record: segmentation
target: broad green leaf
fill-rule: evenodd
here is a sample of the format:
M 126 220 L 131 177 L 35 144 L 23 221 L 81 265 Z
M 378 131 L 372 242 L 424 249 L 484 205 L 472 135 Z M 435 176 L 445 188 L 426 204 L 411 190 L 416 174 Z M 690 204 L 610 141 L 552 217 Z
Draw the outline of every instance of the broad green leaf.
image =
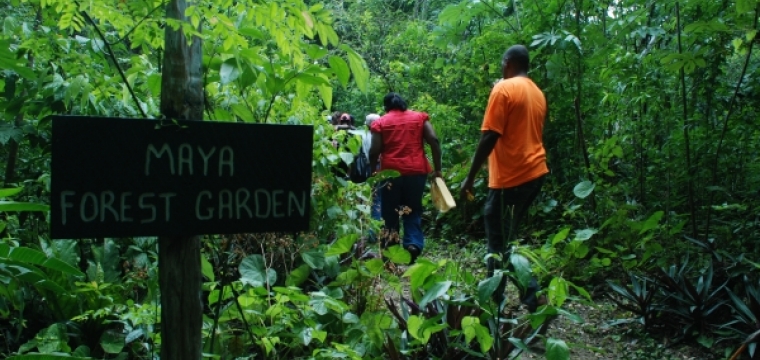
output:
M 71 356 L 68 354 L 64 354 L 60 353 L 56 354 L 27 353 L 26 354 L 13 356 L 7 358 L 7 360 L 94 360 L 90 357 L 81 357 Z
M 490 350 L 493 345 L 494 340 L 489 331 L 486 327 L 480 324 L 476 324 L 472 326 L 475 330 L 477 339 L 479 343 L 481 352 L 486 354 Z
M 651 215 L 644 223 L 640 231 L 639 230 L 639 234 L 642 234 L 649 230 L 656 229 L 658 226 L 659 222 L 665 213 L 662 211 L 657 211 Z
M 382 273 L 384 269 L 384 264 L 382 260 L 380 259 L 370 259 L 365 262 L 365 265 L 367 269 L 373 276 Z
M 743 40 L 740 38 L 736 38 L 732 40 L 732 44 L 734 48 L 735 51 L 739 51 L 743 43 Z
M 340 156 L 341 160 L 347 164 L 349 164 L 353 163 L 354 159 L 354 154 L 353 154 L 349 152 L 343 152 L 343 151 L 339 153 L 339 158 Z
M 754 7 L 757 1 L 755 0 L 737 0 L 736 3 L 736 12 L 740 15 L 748 12 L 754 9 Z
M 438 267 L 437 265 L 426 259 L 421 259 L 407 269 L 407 270 L 402 276 L 410 278 L 410 288 L 414 289 L 418 289 L 424 284 L 427 279 Z
M 235 80 L 240 76 L 241 72 L 238 65 L 236 58 L 231 58 L 223 62 L 219 71 L 220 81 L 223 86 Z
M 34 71 L 27 67 L 19 64 L 19 60 L 16 58 L 15 54 L 10 51 L 9 52 L 10 42 L 6 40 L 2 40 L 4 41 L 0 41 L 0 69 L 9 69 L 14 71 L 22 77 L 29 79 L 35 79 L 37 75 Z
M 84 357 L 89 357 L 91 352 L 89 347 L 85 345 L 80 345 L 70 354 L 74 357 L 79 357 L 83 358 Z
M 350 234 L 344 236 L 331 245 L 328 250 L 323 256 L 327 257 L 335 255 L 340 255 L 349 252 L 354 244 L 359 238 L 357 234 Z
M 352 73 L 353 73 L 356 84 L 360 91 L 367 92 L 369 83 L 369 71 L 367 66 L 363 58 L 357 53 L 352 49 L 346 45 L 341 45 L 340 48 L 346 52 L 348 56 L 349 64 Z
M 274 269 L 268 268 L 266 267 L 264 258 L 258 254 L 251 255 L 242 260 L 239 266 L 239 271 L 241 275 L 241 282 L 255 287 L 259 287 L 267 285 L 272 286 L 276 281 L 276 273 Z
M 525 257 L 517 253 L 511 253 L 509 260 L 513 267 L 516 277 L 522 288 L 527 288 L 532 278 L 532 273 L 531 266 L 529 260 Z
M 554 277 L 551 281 L 547 291 L 552 304 L 553 304 L 557 307 L 561 307 L 564 303 L 568 296 L 569 291 L 569 287 L 567 282 L 561 277 Z
M 0 124 L 0 145 L 5 145 L 12 139 L 16 140 L 17 142 L 21 140 L 23 135 L 23 131 L 19 128 L 18 128 L 11 124 Z
M 511 337 L 508 340 L 516 347 L 526 352 L 530 352 L 531 350 L 523 340 L 519 338 Z
M 384 250 L 383 253 L 391 262 L 398 264 L 407 264 L 411 261 L 411 257 L 410 253 L 399 245 L 394 245 Z
M 59 259 L 55 258 L 49 258 L 41 251 L 23 247 L 17 247 L 13 248 L 10 248 L 7 258 L 18 262 L 37 265 L 53 270 L 59 271 L 71 275 L 82 277 L 85 275 L 78 269 Z
M 76 268 L 79 265 L 80 255 L 79 245 L 77 240 L 68 239 L 70 240 L 60 240 L 48 241 L 48 247 L 42 249 L 48 257 L 56 258 Z M 46 241 L 41 238 L 40 240 L 41 246 Z
M 348 312 L 343 315 L 342 320 L 345 323 L 351 324 L 355 324 L 359 322 L 359 318 L 356 314 L 349 312 Z
M 580 259 L 585 258 L 588 253 L 590 249 L 586 243 L 579 242 L 578 240 L 574 240 L 573 243 L 577 243 L 575 250 L 573 254 L 575 257 Z
M 478 299 L 481 305 L 486 304 L 488 300 L 492 295 L 498 286 L 503 277 L 503 273 L 499 272 L 493 276 L 479 282 L 478 285 Z
M 17 187 L 15 188 L 8 188 L 0 189 L 0 198 L 10 197 L 15 195 L 21 192 L 24 188 L 25 187 Z
M 579 241 L 584 241 L 589 240 L 592 236 L 598 232 L 596 229 L 588 228 L 589 229 L 577 230 L 575 232 L 575 236 L 574 240 Z
M 576 185 L 573 190 L 574 193 L 577 197 L 582 199 L 588 197 L 593 191 L 595 187 L 595 184 L 590 181 L 586 180 Z
M 427 290 L 422 298 L 419 303 L 420 308 L 424 308 L 427 304 L 441 296 L 445 294 L 453 283 L 450 281 L 444 281 L 440 282 L 434 284 L 431 288 Z
M 36 203 L 20 202 L 12 201 L 0 201 L 0 212 L 5 211 L 5 212 L 22 211 L 35 211 L 44 212 L 49 211 L 49 205 L 42 204 Z
M 409 333 L 414 339 L 421 340 L 422 338 L 420 335 L 420 328 L 424 321 L 421 317 L 414 315 L 410 315 L 407 320 L 407 328 Z
M 208 260 L 202 253 L 201 255 L 201 265 L 202 275 L 209 279 L 209 281 L 214 282 L 215 278 L 212 265 Z
M 312 338 L 317 340 L 321 342 L 322 344 L 325 340 L 327 335 L 327 332 L 323 330 L 312 330 Z
M 582 317 L 578 315 L 561 308 L 557 308 L 557 313 L 561 315 L 562 315 L 575 323 L 580 324 L 584 323 L 584 321 Z
M 698 21 L 685 26 L 683 31 L 686 33 L 698 33 L 726 31 L 729 30 L 726 25 L 717 20 L 710 21 Z
M 142 336 L 145 335 L 144 330 L 140 328 L 133 330 L 127 334 L 124 340 L 124 344 L 128 344 L 136 340 Z
M 311 342 L 313 338 L 312 333 L 313 329 L 309 327 L 305 327 L 307 328 L 303 328 L 299 333 L 298 336 L 304 346 L 308 346 Z
M 570 231 L 570 227 L 566 227 L 552 237 L 552 245 L 555 245 L 560 242 L 566 239 Z
M 324 105 L 328 110 L 332 107 L 332 96 L 333 92 L 332 87 L 328 86 L 318 86 L 317 88 Z
M 230 106 L 233 113 L 245 122 L 254 122 L 255 118 L 253 113 L 249 107 L 243 104 L 234 104 Z
M 306 55 L 309 55 L 309 57 L 315 60 L 323 58 L 327 53 L 327 49 L 318 45 L 312 44 L 307 47 L 306 48 Z
M 545 346 L 546 348 L 546 360 L 570 360 L 570 354 L 569 349 L 567 345 L 563 340 L 559 339 L 551 338 L 547 338 Z
M 285 282 L 287 286 L 300 286 L 303 282 L 307 280 L 309 275 L 311 271 L 310 267 L 306 264 L 302 264 L 302 265 L 295 269 L 290 272 L 287 277 Z
M 325 253 L 320 251 L 311 251 L 309 252 L 305 252 L 301 254 L 303 261 L 313 269 L 321 270 L 325 264 Z
M 120 353 L 123 348 L 125 344 L 125 339 L 124 335 L 114 330 L 106 330 L 101 336 L 100 340 L 100 344 L 103 349 L 106 353 L 112 354 L 116 354 Z
M 328 60 L 330 67 L 335 73 L 342 86 L 347 86 L 350 76 L 350 72 L 348 64 L 341 57 L 335 56 L 329 56 Z
M 238 29 L 238 31 L 241 35 L 250 36 L 257 39 L 265 39 L 268 37 L 262 31 L 256 28 L 250 27 L 246 27 Z
M 71 351 L 71 350 L 67 343 L 68 341 L 68 335 L 66 331 L 66 326 L 62 323 L 56 323 L 39 332 L 35 338 L 38 350 L 42 353 L 47 353 L 62 352 L 67 353 Z
M 476 332 L 473 325 L 480 323 L 479 318 L 471 316 L 464 316 L 461 321 L 461 326 L 463 331 L 465 335 L 465 342 L 468 344 L 476 337 Z
M 697 338 L 697 342 L 701 345 L 708 349 L 711 349 L 714 343 L 714 339 L 705 335 L 701 335 Z
M 310 86 L 328 86 L 330 85 L 328 80 L 321 76 L 316 75 L 307 73 L 299 73 L 294 79 L 294 80 L 301 82 Z

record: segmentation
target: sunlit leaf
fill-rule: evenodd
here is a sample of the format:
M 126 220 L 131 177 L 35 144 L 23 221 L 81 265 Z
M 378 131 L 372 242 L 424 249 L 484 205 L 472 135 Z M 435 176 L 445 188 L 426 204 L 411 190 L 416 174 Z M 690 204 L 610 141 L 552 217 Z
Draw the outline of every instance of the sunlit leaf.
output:
M 547 338 L 545 346 L 546 348 L 546 360 L 566 360 L 570 359 L 570 354 L 569 349 L 567 345 L 563 340 L 552 338 Z
M 424 308 L 430 302 L 445 294 L 453 283 L 450 281 L 439 282 L 434 284 L 431 288 L 427 290 L 422 298 L 419 303 L 420 308 Z
M 240 76 L 241 72 L 238 66 L 237 60 L 235 58 L 231 58 L 222 63 L 221 67 L 219 71 L 220 79 L 221 84 L 224 85 L 229 83 L 235 80 Z
M 324 267 L 325 263 L 325 253 L 320 251 L 311 251 L 309 252 L 305 252 L 301 253 L 302 258 L 306 264 L 308 264 L 312 269 L 316 269 L 320 270 Z
M 348 64 L 341 57 L 335 56 L 329 56 L 328 60 L 330 67 L 335 73 L 342 86 L 347 86 L 350 76 L 350 72 Z
M 209 281 L 214 282 L 215 276 L 214 277 L 213 267 L 212 265 L 208 260 L 205 255 L 201 254 L 201 271 L 202 275 L 209 279 Z
M 14 188 L 10 188 L 0 189 L 0 198 L 10 197 L 15 195 L 23 191 L 24 187 L 18 187 Z
M 49 211 L 49 205 L 42 204 L 36 203 L 23 202 L 9 201 L 0 201 L 0 211 L 10 212 L 15 211 L 33 211 L 42 212 Z
M 327 257 L 335 255 L 340 255 L 349 252 L 352 248 L 354 244 L 358 239 L 358 234 L 350 234 L 342 237 L 330 246 L 328 250 L 325 254 L 326 258 Z
M 573 190 L 574 193 L 577 197 L 582 199 L 588 197 L 593 191 L 595 187 L 595 184 L 590 181 L 586 180 L 587 181 L 583 181 L 575 186 Z
M 266 266 L 265 261 L 262 255 L 257 254 L 246 257 L 242 260 L 239 266 L 239 271 L 241 275 L 241 282 L 255 287 L 260 287 L 266 285 L 271 286 L 275 284 L 277 276 L 275 270 Z
M 302 264 L 302 265 L 295 269 L 289 272 L 285 282 L 287 286 L 300 286 L 303 282 L 307 280 L 311 271 L 310 267 L 306 264 Z
M 576 230 L 575 232 L 575 236 L 574 240 L 580 241 L 584 241 L 589 240 L 592 236 L 598 232 L 596 229 L 588 228 L 589 229 Z
M 493 276 L 479 282 L 477 291 L 478 293 L 478 299 L 481 304 L 485 304 L 492 295 L 498 286 L 503 276 L 503 275 L 500 271 Z
M 518 281 L 523 288 L 527 288 L 532 278 L 532 274 L 531 265 L 527 258 L 517 253 L 512 253 L 509 258 L 509 260 L 513 267 L 516 276 Z
M 658 226 L 659 222 L 664 215 L 664 211 L 657 211 L 651 215 L 644 223 L 640 231 L 639 230 L 639 234 L 642 234 L 649 230 L 656 229 Z
M 403 275 L 404 277 L 408 277 L 410 280 L 410 287 L 414 289 L 419 288 L 424 284 L 427 279 L 438 267 L 437 265 L 426 259 L 420 259 L 413 265 L 409 267 Z
M 367 66 L 363 58 L 351 48 L 342 44 L 340 48 L 346 52 L 348 56 L 349 64 L 352 73 L 353 73 L 355 82 L 360 91 L 365 92 L 368 90 L 369 80 L 369 71 Z
M 411 257 L 410 253 L 399 245 L 396 245 L 389 247 L 382 252 L 391 262 L 398 264 L 407 264 L 411 261 Z

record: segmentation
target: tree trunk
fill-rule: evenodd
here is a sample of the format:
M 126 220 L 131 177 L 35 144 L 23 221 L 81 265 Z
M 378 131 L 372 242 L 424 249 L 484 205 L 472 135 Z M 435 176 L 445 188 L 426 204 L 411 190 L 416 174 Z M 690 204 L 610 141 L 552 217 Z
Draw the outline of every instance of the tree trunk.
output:
M 161 333 L 162 341 L 161 360 L 176 360 L 201 359 L 202 340 L 201 336 L 202 318 L 201 287 L 200 237 L 159 237 L 159 283 L 161 295 Z M 202 62 L 201 39 L 194 37 L 190 46 L 181 28 L 173 30 L 171 26 L 166 26 L 165 35 L 165 51 L 163 65 L 161 103 L 161 112 L 167 119 L 194 120 L 202 120 L 203 114 Z M 167 5 L 166 14 L 167 18 L 176 19 L 188 23 L 184 14 L 188 6 L 186 0 L 170 0 Z

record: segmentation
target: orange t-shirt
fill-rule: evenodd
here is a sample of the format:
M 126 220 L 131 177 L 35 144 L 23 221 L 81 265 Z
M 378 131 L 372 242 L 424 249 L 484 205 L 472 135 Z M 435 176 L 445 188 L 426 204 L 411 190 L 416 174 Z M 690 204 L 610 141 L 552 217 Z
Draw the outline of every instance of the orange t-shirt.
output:
M 489 157 L 488 163 L 489 171 L 489 188 L 496 189 L 514 187 L 535 179 L 549 172 L 546 163 L 546 154 L 542 140 L 543 127 L 547 109 L 544 94 L 532 80 L 526 77 L 514 77 L 500 81 L 494 87 L 490 95 L 482 126 L 481 131 L 491 130 L 501 135 Z

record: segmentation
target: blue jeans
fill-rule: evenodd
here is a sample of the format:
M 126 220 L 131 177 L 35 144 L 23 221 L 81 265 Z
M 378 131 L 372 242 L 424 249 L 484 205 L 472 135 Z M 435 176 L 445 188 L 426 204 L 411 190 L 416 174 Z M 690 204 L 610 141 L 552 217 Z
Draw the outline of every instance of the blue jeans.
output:
M 421 227 L 422 198 L 426 183 L 427 175 L 407 175 L 387 180 L 381 184 L 382 189 L 381 214 L 385 223 L 384 227 L 386 231 L 385 239 L 380 243 L 384 246 L 392 246 L 400 231 L 400 216 L 404 231 L 402 244 L 404 248 L 410 245 L 414 245 L 421 251 L 424 246 L 424 238 Z

